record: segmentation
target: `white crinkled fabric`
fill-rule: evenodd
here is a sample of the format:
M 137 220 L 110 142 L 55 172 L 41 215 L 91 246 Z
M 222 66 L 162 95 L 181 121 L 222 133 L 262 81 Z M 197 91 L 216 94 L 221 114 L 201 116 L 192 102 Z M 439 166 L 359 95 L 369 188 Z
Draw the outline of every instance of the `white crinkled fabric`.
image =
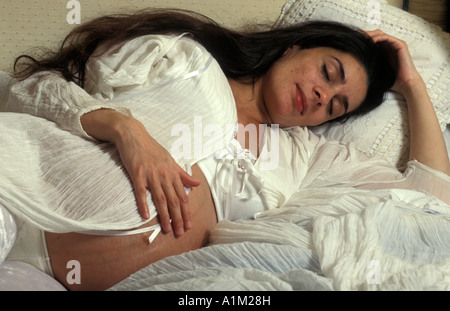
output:
M 281 290 L 285 291 L 294 290 L 332 290 L 332 284 L 331 280 L 318 274 L 319 263 L 311 251 L 290 246 L 265 243 L 244 242 L 245 243 L 215 245 L 180 255 L 170 257 L 149 266 L 137 272 L 118 284 L 109 289 L 113 291 L 134 290 L 209 290 L 232 291 L 262 290 L 266 291 Z
M 16 239 L 17 231 L 17 227 L 15 221 L 13 217 L 6 208 L 4 208 L 0 203 L 0 265 L 4 261 L 12 247 Z
M 58 282 L 50 276 L 32 266 L 33 265 L 18 261 L 9 261 L 8 260 L 0 264 L 0 291 L 66 291 L 66 289 Z
M 257 215 L 255 220 L 221 221 L 213 232 L 208 247 L 161 260 L 137 272 L 113 287 L 109 290 L 355 290 L 450 290 L 450 206 L 437 199 L 422 193 L 409 190 L 370 190 L 326 187 L 300 190 L 281 208 L 269 210 Z

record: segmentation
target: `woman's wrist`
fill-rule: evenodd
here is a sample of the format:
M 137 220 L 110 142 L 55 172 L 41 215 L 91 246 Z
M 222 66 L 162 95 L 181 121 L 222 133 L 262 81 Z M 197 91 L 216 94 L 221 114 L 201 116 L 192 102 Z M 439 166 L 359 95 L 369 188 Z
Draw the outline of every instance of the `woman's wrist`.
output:
M 419 92 L 425 91 L 426 93 L 426 87 L 425 83 L 419 74 L 415 77 L 409 80 L 404 82 L 396 87 L 395 90 L 400 93 L 407 99 L 408 99 L 408 97 L 414 96 L 417 91 L 421 91 Z
M 107 141 L 116 144 L 120 142 L 127 131 L 127 125 L 131 120 L 133 118 L 111 109 L 98 109 L 84 114 L 80 119 L 81 124 L 85 132 L 92 137 L 101 141 Z

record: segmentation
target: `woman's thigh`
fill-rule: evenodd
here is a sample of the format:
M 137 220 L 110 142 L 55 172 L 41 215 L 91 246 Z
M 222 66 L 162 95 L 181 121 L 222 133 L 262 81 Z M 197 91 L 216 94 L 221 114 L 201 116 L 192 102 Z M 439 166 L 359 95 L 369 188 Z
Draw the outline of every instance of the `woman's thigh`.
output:
M 209 187 L 201 171 L 197 166 L 193 166 L 192 171 L 193 176 L 201 181 L 201 185 L 192 189 L 189 195 L 189 201 L 192 220 L 192 228 L 184 233 L 181 237 L 177 237 L 172 233 L 160 233 L 152 243 L 147 243 L 151 232 L 127 236 L 96 236 L 74 233 L 60 234 L 46 233 L 47 245 L 55 278 L 65 285 L 70 290 L 103 290 L 115 284 L 142 268 L 165 257 L 178 254 L 205 246 L 209 238 L 209 234 L 217 222 L 216 214 Z M 67 263 L 72 260 L 76 260 L 79 264 L 79 283 L 69 284 L 66 277 L 73 274 L 72 266 Z M 156 219 L 146 225 L 156 224 Z

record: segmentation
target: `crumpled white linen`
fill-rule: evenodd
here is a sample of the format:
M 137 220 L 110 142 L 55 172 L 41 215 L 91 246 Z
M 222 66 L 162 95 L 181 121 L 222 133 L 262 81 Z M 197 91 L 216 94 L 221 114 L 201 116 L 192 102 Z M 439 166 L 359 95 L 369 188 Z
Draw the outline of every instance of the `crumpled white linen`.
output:
M 450 290 L 450 240 L 449 235 L 450 215 L 429 215 L 392 202 L 373 205 L 356 214 L 350 214 L 337 217 L 320 217 L 315 221 L 313 233 L 317 252 L 321 261 L 322 272 L 334 280 L 334 287 L 339 290 L 367 290 L 371 289 L 388 290 Z
M 48 275 L 29 264 L 18 261 L 9 261 L 8 260 L 0 264 L 0 291 L 66 291 L 65 287 Z
M 6 208 L 4 208 L 0 203 L 0 265 L 4 261 L 11 249 L 16 239 L 17 233 L 17 228 L 16 223 L 13 217 Z
M 414 191 L 397 189 L 393 190 L 364 190 L 339 188 L 341 189 L 304 189 L 297 192 L 283 208 L 262 213 L 256 221 L 256 227 L 249 223 L 243 224 L 239 234 L 246 239 L 250 236 L 257 237 L 263 240 L 266 233 L 262 227 L 269 226 L 277 231 L 277 235 L 271 235 L 271 239 L 277 239 L 277 243 L 285 243 L 285 234 L 295 233 L 289 229 L 283 230 L 280 224 L 284 222 L 294 224 L 301 228 L 303 237 L 299 236 L 292 237 L 290 242 L 311 239 L 311 244 L 298 245 L 309 249 L 316 254 L 320 263 L 320 270 L 323 275 L 333 280 L 333 289 L 340 290 L 448 290 L 450 286 L 450 205 L 428 195 Z M 233 232 L 235 228 L 222 223 L 212 237 L 212 242 L 220 243 L 226 241 L 230 242 L 230 236 L 240 239 Z M 244 230 L 245 226 L 252 229 Z
M 298 191 L 283 208 L 266 211 L 258 215 L 256 219 L 232 222 L 226 221 L 220 222 L 211 237 L 210 246 L 199 250 L 164 259 L 147 267 L 114 286 L 110 290 L 351 290 L 450 290 L 450 205 L 421 192 L 400 189 L 386 190 L 369 190 L 345 188 L 330 189 L 303 189 Z
M 244 242 L 242 243 L 214 245 L 199 250 L 168 258 L 151 265 L 134 274 L 125 280 L 109 289 L 109 290 L 217 290 L 225 291 L 230 290 L 236 291 L 261 290 L 332 290 L 330 280 L 317 274 L 318 263 L 310 251 L 285 245 L 281 245 L 262 243 Z

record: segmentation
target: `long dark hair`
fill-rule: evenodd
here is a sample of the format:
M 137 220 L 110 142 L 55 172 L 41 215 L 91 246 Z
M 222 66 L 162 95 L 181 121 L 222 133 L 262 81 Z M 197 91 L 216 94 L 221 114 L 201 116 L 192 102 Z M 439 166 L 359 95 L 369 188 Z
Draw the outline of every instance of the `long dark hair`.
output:
M 365 34 L 357 29 L 339 23 L 320 21 L 314 21 L 281 28 L 257 31 L 240 31 L 224 28 L 205 16 L 191 11 L 179 10 L 154 9 L 141 11 L 133 14 L 121 14 L 100 17 L 79 26 L 69 33 L 58 51 L 48 55 L 39 60 L 27 55 L 19 56 L 14 63 L 15 76 L 21 80 L 38 71 L 53 70 L 60 72 L 65 79 L 84 87 L 86 61 L 102 46 L 102 52 L 119 43 L 147 34 L 171 34 L 187 32 L 213 54 L 227 77 L 251 84 L 263 76 L 274 62 L 282 56 L 286 49 L 295 45 L 305 48 L 328 47 L 352 54 L 364 67 L 369 79 L 368 91 L 365 101 L 353 114 L 360 114 L 371 110 L 381 104 L 384 94 L 392 85 L 395 79 L 395 75 L 384 49 L 378 46 Z

